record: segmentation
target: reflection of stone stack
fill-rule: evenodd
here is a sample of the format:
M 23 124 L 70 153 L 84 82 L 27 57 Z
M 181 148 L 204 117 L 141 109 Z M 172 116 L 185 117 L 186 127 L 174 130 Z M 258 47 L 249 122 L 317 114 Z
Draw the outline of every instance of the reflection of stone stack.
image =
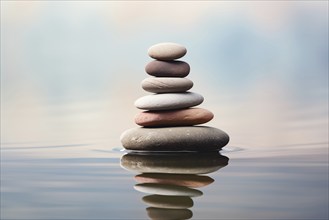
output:
M 213 118 L 213 114 L 208 110 L 200 108 L 191 108 L 203 103 L 203 97 L 195 92 L 186 92 L 193 87 L 193 82 L 185 77 L 190 73 L 190 66 L 185 62 L 175 60 L 183 57 L 186 53 L 186 48 L 178 44 L 172 43 L 161 43 L 153 46 L 148 51 L 149 56 L 155 59 L 148 64 L 145 69 L 148 74 L 153 76 L 142 80 L 142 88 L 147 91 L 155 94 L 145 96 L 138 99 L 135 103 L 136 107 L 147 111 L 142 112 L 135 117 L 135 122 L 144 128 L 136 128 L 130 129 L 124 132 L 121 137 L 122 144 L 126 149 L 133 150 L 156 151 L 210 151 L 219 150 L 227 144 L 229 140 L 228 134 L 216 128 L 193 125 L 203 124 L 209 121 Z
M 144 154 L 128 153 L 121 158 L 121 166 L 128 170 L 141 173 L 135 176 L 135 180 L 139 183 L 135 185 L 135 190 L 152 195 L 146 195 L 141 199 L 149 206 L 146 210 L 151 219 L 187 219 L 191 218 L 193 214 L 190 209 L 194 204 L 192 198 L 203 195 L 202 191 L 195 189 L 206 186 L 214 182 L 214 180 L 208 176 L 199 174 L 213 173 L 228 164 L 228 158 L 217 153 L 183 153 L 177 154 L 171 153 L 163 154 Z

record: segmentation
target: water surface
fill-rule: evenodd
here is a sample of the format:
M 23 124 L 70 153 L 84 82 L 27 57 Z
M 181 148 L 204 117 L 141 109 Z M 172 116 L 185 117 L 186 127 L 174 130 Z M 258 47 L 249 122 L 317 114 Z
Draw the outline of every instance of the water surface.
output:
M 312 144 L 261 149 L 230 147 L 224 148 L 218 156 L 210 156 L 208 162 L 199 155 L 180 161 L 176 158 L 152 159 L 152 155 L 143 155 L 134 159 L 128 158 L 128 162 L 133 163 L 139 160 L 139 168 L 148 172 L 165 173 L 161 168 L 169 159 L 171 170 L 175 173 L 189 172 L 195 175 L 210 177 L 213 181 L 201 187 L 194 188 L 203 194 L 192 198 L 193 204 L 185 213 L 194 219 L 328 219 L 328 143 L 316 143 Z M 135 176 L 141 173 L 141 170 L 129 171 L 120 164 L 120 158 L 130 156 L 125 152 L 114 150 L 104 151 L 94 149 L 98 146 L 83 145 L 61 146 L 29 147 L 22 148 L 3 145 L 1 152 L 1 219 L 147 219 L 155 213 L 161 216 L 163 209 L 150 209 L 151 205 L 143 201 L 144 197 L 153 194 L 137 191 L 134 187 L 137 183 Z M 72 151 L 88 153 L 88 156 L 70 156 Z M 36 157 L 32 154 L 40 155 L 43 151 L 44 157 Z M 196 174 L 201 170 L 204 174 Z M 55 153 L 60 149 L 61 154 Z M 193 163 L 194 159 L 199 163 Z

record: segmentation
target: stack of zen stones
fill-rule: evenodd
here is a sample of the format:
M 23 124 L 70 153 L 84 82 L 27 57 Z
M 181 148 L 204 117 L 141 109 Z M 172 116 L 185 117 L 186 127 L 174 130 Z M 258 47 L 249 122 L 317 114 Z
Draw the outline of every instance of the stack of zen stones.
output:
M 193 82 L 185 77 L 190 73 L 190 68 L 189 64 L 183 61 L 177 60 L 185 55 L 187 51 L 184 46 L 174 43 L 159 43 L 149 48 L 148 53 L 150 57 L 155 59 L 146 65 L 145 70 L 151 76 L 143 80 L 141 84 L 143 89 L 154 94 L 143 96 L 135 101 L 135 106 L 140 109 L 147 110 L 138 114 L 135 118 L 135 123 L 143 127 L 133 128 L 125 131 L 121 136 L 121 141 L 123 145 L 127 150 L 138 151 L 173 151 L 177 152 L 184 151 L 217 151 L 224 147 L 229 141 L 229 136 L 224 132 L 216 128 L 203 126 L 196 126 L 210 121 L 214 115 L 210 111 L 200 108 L 194 108 L 203 102 L 204 98 L 199 94 L 192 92 L 187 92 L 193 87 Z

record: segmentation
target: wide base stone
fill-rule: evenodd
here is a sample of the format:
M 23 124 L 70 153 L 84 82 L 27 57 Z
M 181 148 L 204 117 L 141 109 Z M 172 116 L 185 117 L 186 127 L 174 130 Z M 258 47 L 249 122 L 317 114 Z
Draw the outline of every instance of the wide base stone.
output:
M 129 150 L 142 151 L 214 151 L 222 149 L 229 141 L 229 136 L 223 131 L 219 129 L 211 127 L 201 126 L 184 126 L 182 127 L 174 127 L 152 128 L 133 128 L 125 131 L 121 136 L 121 140 L 122 144 L 125 148 Z

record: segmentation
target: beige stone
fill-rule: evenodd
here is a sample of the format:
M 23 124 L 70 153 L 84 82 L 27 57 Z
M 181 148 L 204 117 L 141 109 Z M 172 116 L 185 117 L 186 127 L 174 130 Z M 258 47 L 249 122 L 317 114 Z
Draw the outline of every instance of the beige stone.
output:
M 154 93 L 168 93 L 185 92 L 193 87 L 193 82 L 190 80 L 186 78 L 170 77 L 149 77 L 145 79 L 144 79 L 141 84 L 143 89 L 146 91 Z
M 187 52 L 186 48 L 180 44 L 168 42 L 164 42 L 166 43 L 162 43 L 156 44 L 152 46 L 148 49 L 148 55 L 152 58 L 159 60 L 165 60 L 163 61 L 172 60 L 178 59 L 184 56 Z

